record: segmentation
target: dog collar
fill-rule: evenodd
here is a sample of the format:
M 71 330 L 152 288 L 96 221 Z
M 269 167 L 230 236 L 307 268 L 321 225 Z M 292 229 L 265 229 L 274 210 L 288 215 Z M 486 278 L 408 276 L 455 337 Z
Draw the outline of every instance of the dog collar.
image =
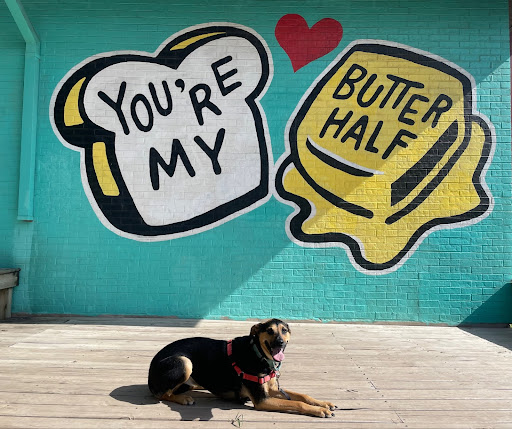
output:
M 264 377 L 259 377 L 254 375 L 248 374 L 241 370 L 241 368 L 237 366 L 236 362 L 231 358 L 232 354 L 232 340 L 227 341 L 227 355 L 232 359 L 232 365 L 237 374 L 246 380 L 254 382 L 262 385 L 271 380 L 271 379 L 276 377 L 276 371 L 272 370 L 269 374 Z

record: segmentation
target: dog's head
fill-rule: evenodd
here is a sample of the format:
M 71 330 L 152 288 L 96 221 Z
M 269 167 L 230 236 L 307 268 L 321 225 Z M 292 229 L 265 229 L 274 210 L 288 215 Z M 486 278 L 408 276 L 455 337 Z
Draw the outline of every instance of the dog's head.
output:
M 284 351 L 290 339 L 291 332 L 288 324 L 278 319 L 272 319 L 265 322 L 254 325 L 251 329 L 251 336 L 253 336 L 268 359 L 280 362 L 280 361 L 284 360 Z

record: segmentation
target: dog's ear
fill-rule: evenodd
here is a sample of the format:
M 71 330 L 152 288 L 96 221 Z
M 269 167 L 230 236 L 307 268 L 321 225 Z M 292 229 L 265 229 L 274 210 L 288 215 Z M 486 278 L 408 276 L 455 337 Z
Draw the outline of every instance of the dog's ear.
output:
M 261 330 L 261 328 L 262 324 L 260 323 L 257 324 L 252 326 L 250 333 L 251 336 L 257 336 Z

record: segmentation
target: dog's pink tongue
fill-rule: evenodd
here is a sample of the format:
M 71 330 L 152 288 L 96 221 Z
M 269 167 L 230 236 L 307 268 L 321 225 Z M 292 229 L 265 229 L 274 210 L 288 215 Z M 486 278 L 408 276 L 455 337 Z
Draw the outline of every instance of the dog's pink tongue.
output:
M 282 349 L 281 349 L 276 352 L 278 353 L 273 354 L 273 358 L 274 360 L 279 362 L 283 361 L 285 357 Z

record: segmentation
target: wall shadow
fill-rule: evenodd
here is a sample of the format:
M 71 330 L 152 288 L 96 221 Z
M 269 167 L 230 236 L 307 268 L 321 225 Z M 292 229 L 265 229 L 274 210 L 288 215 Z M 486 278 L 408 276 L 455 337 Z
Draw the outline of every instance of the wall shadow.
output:
M 512 350 L 512 331 L 511 327 L 512 321 L 512 283 L 508 282 L 501 287 L 488 299 L 460 324 L 459 328 L 468 333 L 479 337 L 509 350 Z
M 512 323 L 512 282 L 507 282 L 500 287 L 474 311 L 460 323 L 460 326 L 472 326 L 490 324 L 497 326 L 507 326 Z
M 512 328 L 508 327 L 461 327 L 460 329 L 470 334 L 478 337 L 502 347 L 512 351 Z

